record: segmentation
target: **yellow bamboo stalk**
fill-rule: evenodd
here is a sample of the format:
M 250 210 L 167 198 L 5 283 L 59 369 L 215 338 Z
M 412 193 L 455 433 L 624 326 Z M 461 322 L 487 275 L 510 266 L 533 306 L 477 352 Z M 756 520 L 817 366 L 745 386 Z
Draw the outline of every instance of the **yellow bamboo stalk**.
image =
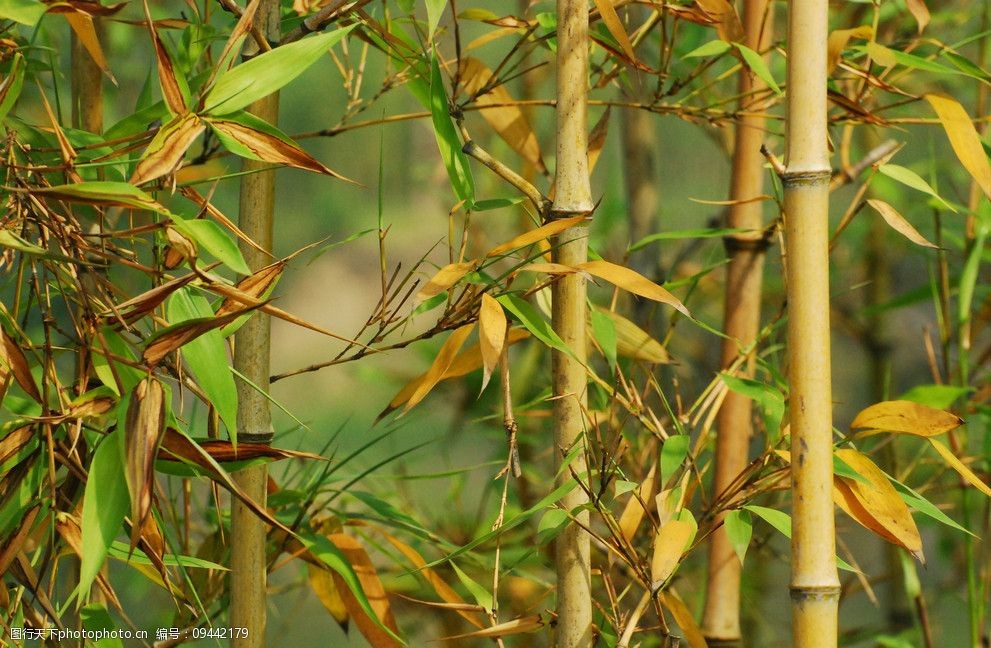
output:
M 827 136 L 827 0 L 793 0 L 789 5 L 786 146 L 786 167 L 783 174 L 788 318 L 788 351 L 790 392 L 789 409 L 791 434 L 793 523 L 791 577 L 793 645 L 805 648 L 834 648 L 837 643 L 839 584 L 835 561 L 834 513 L 832 499 L 832 433 L 828 253 L 829 166 Z
M 235 633 L 231 645 L 235 648 L 260 648 L 265 646 L 267 567 L 267 526 L 248 508 L 237 499 L 232 503 L 231 610 L 231 626 L 246 629 L 247 633 Z M 275 195 L 275 171 L 268 171 L 245 174 L 241 183 L 239 211 L 239 228 L 264 250 L 272 250 Z M 235 334 L 234 367 L 261 390 L 268 391 L 270 371 L 270 320 L 262 314 L 255 314 Z M 273 434 L 269 401 L 245 381 L 238 380 L 238 440 L 245 442 L 270 442 Z M 264 507 L 267 493 L 267 466 L 261 465 L 238 471 L 232 477 L 249 497 Z M 279 0 L 261 0 L 254 23 L 271 43 L 279 42 Z M 248 106 L 248 111 L 271 124 L 277 124 L 279 93 L 274 93 Z M 271 258 L 253 247 L 239 241 L 241 251 L 250 269 L 254 271 L 270 263 Z M 255 171 L 271 165 L 246 159 L 243 165 L 244 171 Z M 245 52 L 246 57 L 258 53 L 256 44 L 250 40 Z
M 587 154 L 588 36 L 588 8 L 586 0 L 558 0 L 556 193 L 550 216 L 560 218 L 591 212 L 593 208 Z M 586 324 L 586 287 L 584 278 L 577 272 L 554 282 L 552 320 L 555 331 L 578 359 L 557 352 L 553 354 L 554 429 L 555 447 L 560 458 L 577 444 L 585 445 L 586 372 L 584 368 Z M 575 514 L 577 523 L 570 523 L 558 536 L 555 545 L 558 590 L 556 643 L 559 648 L 590 648 L 592 644 L 592 623 L 590 553 L 590 538 L 581 525 L 588 525 L 589 515 L 587 510 Z M 556 262 L 575 266 L 587 260 L 587 227 L 574 227 L 555 238 Z M 573 473 L 584 477 L 586 471 L 585 452 L 579 451 L 574 461 L 558 477 L 559 483 L 570 480 Z M 564 510 L 572 511 L 588 502 L 587 494 L 579 487 L 559 501 Z
M 724 311 L 724 327 L 727 337 L 722 343 L 721 366 L 725 368 L 734 364 L 740 352 L 751 347 L 758 337 L 765 246 L 761 231 L 763 227 L 762 201 L 751 201 L 732 205 L 727 218 L 727 227 L 753 230 L 725 239 L 730 260 L 726 277 Z M 742 566 L 724 528 L 720 525 L 710 538 L 707 595 L 703 619 L 703 632 L 707 638 L 725 644 L 739 643 L 741 639 L 740 614 L 740 587 Z M 739 393 L 728 392 L 719 411 L 717 426 L 716 464 L 713 489 L 717 497 L 723 495 L 747 466 L 749 445 L 752 434 L 752 401 Z M 763 193 L 764 161 L 760 149 L 763 142 L 765 119 L 759 112 L 747 110 L 736 125 L 730 200 L 741 201 L 755 198 Z M 743 20 L 745 45 L 758 51 L 765 51 L 771 42 L 771 6 L 768 0 L 745 0 Z M 766 89 L 766 83 L 745 69 L 739 77 L 740 108 L 745 110 L 756 94 Z M 740 373 L 747 378 L 753 376 L 754 364 L 752 355 Z

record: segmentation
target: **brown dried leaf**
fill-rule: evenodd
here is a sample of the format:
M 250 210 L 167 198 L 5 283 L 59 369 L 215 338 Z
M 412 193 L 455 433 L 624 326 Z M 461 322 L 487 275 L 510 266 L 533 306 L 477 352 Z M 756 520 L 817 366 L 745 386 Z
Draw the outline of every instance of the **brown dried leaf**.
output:
M 166 253 L 166 258 L 164 264 L 167 269 L 174 269 L 184 260 L 191 262 L 197 258 L 197 250 L 194 242 L 181 234 L 170 226 L 166 228 L 166 237 L 169 244 Z
M 434 361 L 422 380 L 405 405 L 404 412 L 408 411 L 422 400 L 444 376 L 450 367 L 455 357 L 474 327 L 474 323 L 457 328 L 443 344 Z
M 487 293 L 483 293 L 479 313 L 479 339 L 480 349 L 483 361 L 483 379 L 481 388 L 482 392 L 487 385 L 492 373 L 499 362 L 506 338 L 507 320 L 501 305 Z
M 696 0 L 696 4 L 710 17 L 715 21 L 717 32 L 720 38 L 727 42 L 742 42 L 744 34 L 742 24 L 734 6 L 726 0 Z
M 251 151 L 259 159 L 270 163 L 290 166 L 328 175 L 353 184 L 357 184 L 352 180 L 328 168 L 295 144 L 276 136 L 231 120 L 216 118 L 206 119 L 210 126 L 220 133 L 234 140 Z
M 35 437 L 37 433 L 33 425 L 26 425 L 17 428 L 10 432 L 0 440 L 0 465 L 2 465 L 19 452 Z
M 156 379 L 149 377 L 138 383 L 132 394 L 126 417 L 125 442 L 125 474 L 131 501 L 131 512 L 132 530 L 131 547 L 135 546 L 151 507 L 154 484 L 154 462 L 159 442 L 164 431 L 166 406 L 164 389 Z
M 155 51 L 159 79 L 163 97 L 170 111 L 175 115 L 181 115 L 187 112 L 187 107 L 177 79 L 175 73 L 175 69 L 163 44 L 157 33 L 156 27 L 150 15 L 147 0 L 144 0 L 144 10 L 147 20 L 147 24 Z
M 42 405 L 42 396 L 35 382 L 26 356 L 23 351 L 1 326 L 0 328 L 0 337 L 2 337 L 2 348 L 0 348 L 0 364 L 4 365 L 12 373 L 19 386 L 35 401 Z
M 629 292 L 672 306 L 687 316 L 692 317 L 686 307 L 673 295 L 665 289 L 636 272 L 628 268 L 605 261 L 599 260 L 579 264 L 577 268 L 585 271 L 592 275 L 605 280 Z
M 854 449 L 838 449 L 835 454 L 869 483 L 837 475 L 834 479 L 834 499 L 839 506 L 861 524 L 889 542 L 905 548 L 921 562 L 925 563 L 921 537 L 907 506 L 882 471 L 867 457 Z
M 171 294 L 194 279 L 198 276 L 192 273 L 168 281 L 122 303 L 116 307 L 116 313 L 112 311 L 102 314 L 104 318 L 116 320 L 118 315 L 128 322 L 132 322 L 151 312 L 161 304 Z
M 658 597 L 663 606 L 668 609 L 675 621 L 682 630 L 690 648 L 708 648 L 707 642 L 702 631 L 695 621 L 694 616 L 672 587 L 664 592 L 659 593 Z
M 293 458 L 325 460 L 321 455 L 305 452 L 275 448 L 267 444 L 240 442 L 236 446 L 230 441 L 214 439 L 192 439 L 200 451 L 190 453 L 189 440 L 174 430 L 168 429 L 162 440 L 159 460 L 176 461 L 183 460 L 194 463 L 206 468 L 201 459 L 204 453 L 218 463 L 241 461 L 262 458 L 277 460 Z
M 477 638 L 498 638 L 537 631 L 547 625 L 547 621 L 540 614 L 524 617 L 501 623 L 477 631 L 445 637 L 440 640 L 447 640 Z
M 588 216 L 580 215 L 567 218 L 553 220 L 535 229 L 524 233 L 492 249 L 487 253 L 485 257 L 494 257 L 501 256 L 511 251 L 525 247 L 559 234 L 564 231 L 588 221 Z
M 116 80 L 110 69 L 98 38 L 92 16 L 78 12 L 69 12 L 64 14 L 68 23 L 85 49 L 102 72 L 116 85 Z
M 924 1 L 925 0 L 906 0 L 907 7 L 917 22 L 918 28 L 918 34 L 921 34 L 929 23 L 931 18 L 930 13 Z
M 246 313 L 261 307 L 264 303 L 257 303 L 219 317 L 191 319 L 162 330 L 147 344 L 143 353 L 143 360 L 150 365 L 155 365 L 167 355 L 188 342 L 211 330 L 225 326 Z
M 333 576 L 328 570 L 320 568 L 314 565 L 307 565 L 310 586 L 322 604 L 341 627 L 346 631 L 350 617 L 341 595 L 341 591 L 338 587 Z
M 521 108 L 515 104 L 514 99 L 503 84 L 498 84 L 477 97 L 474 103 L 483 108 L 480 112 L 482 116 L 502 139 L 525 160 L 543 174 L 547 171 L 543 161 L 537 137 Z M 493 81 L 492 71 L 476 58 L 464 57 L 461 64 L 461 75 L 466 93 L 474 96 Z
M 851 424 L 851 430 L 866 430 L 856 436 L 861 437 L 883 431 L 910 434 L 926 437 L 936 436 L 950 431 L 962 425 L 964 421 L 954 414 L 909 401 L 896 400 L 878 403 L 863 410 L 857 415 Z
M 244 294 L 261 300 L 265 294 L 274 284 L 278 279 L 286 266 L 287 260 L 283 259 L 260 269 L 252 274 L 244 278 L 236 284 L 237 290 Z M 217 316 L 222 316 L 239 309 L 243 305 L 231 298 L 226 298 L 216 312 Z
M 365 549 L 354 537 L 343 533 L 335 533 L 326 537 L 344 554 L 354 571 L 371 606 L 381 623 L 398 637 L 399 631 L 384 587 Z M 392 648 L 403 645 L 384 630 L 375 619 L 370 618 L 342 578 L 335 572 L 332 576 L 346 609 L 365 638 L 373 648 Z
M 145 151 L 130 180 L 130 184 L 139 185 L 171 173 L 179 166 L 186 152 L 195 140 L 207 128 L 195 114 L 185 113 L 175 117 L 158 131 Z
M 467 274 L 477 268 L 480 263 L 476 260 L 473 261 L 452 263 L 440 268 L 422 289 L 417 293 L 416 297 L 417 301 L 424 301 L 447 290 L 453 286 Z
M 589 135 L 588 152 L 588 161 L 590 174 L 594 170 L 605 144 L 608 133 L 609 120 L 611 113 L 611 105 L 604 112 L 593 128 Z
M 920 246 L 938 249 L 938 246 L 930 242 L 924 237 L 893 207 L 889 204 L 879 199 L 868 199 L 867 203 L 880 214 L 887 224 L 900 234 L 912 242 Z

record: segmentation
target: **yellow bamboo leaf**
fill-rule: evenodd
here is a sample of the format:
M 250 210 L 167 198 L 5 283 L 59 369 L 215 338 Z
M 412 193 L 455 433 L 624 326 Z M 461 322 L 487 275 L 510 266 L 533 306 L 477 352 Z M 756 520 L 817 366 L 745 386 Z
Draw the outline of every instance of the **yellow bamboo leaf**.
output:
M 477 268 L 479 261 L 470 261 L 449 264 L 441 268 L 417 294 L 416 297 L 418 301 L 423 301 L 441 293 L 447 290 L 453 286 L 467 274 Z
M 855 38 L 869 40 L 873 38 L 874 34 L 873 28 L 869 25 L 861 25 L 861 26 L 849 29 L 835 30 L 829 34 L 827 48 L 827 70 L 831 72 L 841 60 L 842 53 L 851 39 Z
M 449 368 L 461 347 L 474 327 L 473 323 L 457 328 L 448 338 L 442 346 L 437 356 L 425 375 L 423 380 L 407 401 L 404 411 L 408 411 L 423 399 L 443 377 L 445 373 Z
M 608 132 L 609 120 L 611 112 L 611 105 L 604 112 L 593 128 L 589 135 L 588 148 L 588 161 L 590 174 L 595 168 L 598 160 L 604 147 Z
M 654 540 L 651 567 L 652 588 L 656 590 L 663 585 L 674 572 L 680 563 L 682 555 L 694 537 L 695 530 L 691 524 L 682 520 L 671 520 L 659 528 Z
M 539 614 L 524 617 L 501 623 L 473 632 L 445 637 L 441 638 L 442 641 L 458 639 L 479 638 L 495 638 L 508 636 L 525 633 L 533 632 L 545 626 L 547 622 Z
M 600 260 L 586 262 L 578 265 L 577 268 L 585 271 L 594 276 L 601 278 L 627 291 L 672 306 L 690 318 L 691 316 L 687 308 L 670 292 L 631 269 L 605 261 Z
M 461 66 L 461 76 L 467 94 L 474 95 L 485 89 L 484 93 L 477 96 L 475 103 L 482 108 L 480 114 L 503 140 L 515 151 L 542 173 L 546 172 L 537 137 L 525 115 L 502 83 L 486 89 L 493 80 L 493 75 L 490 69 L 477 59 L 472 57 L 464 57 Z
M 889 204 L 879 199 L 870 199 L 866 202 L 880 214 L 887 224 L 910 241 L 921 246 L 937 249 L 939 247 L 929 241 L 924 237 L 893 207 Z
M 519 271 L 539 272 L 549 274 L 571 274 L 577 272 L 577 269 L 572 266 L 557 263 L 535 262 L 521 267 Z
M 991 198 L 991 165 L 981 143 L 981 139 L 968 113 L 957 101 L 945 95 L 937 94 L 926 94 L 925 98 L 935 111 L 949 139 L 956 156 L 987 197 Z
M 461 377 L 483 366 L 480 344 L 475 344 L 457 355 L 443 376 L 442 380 Z M 427 377 L 426 373 L 418 376 L 405 385 L 393 398 L 386 409 L 378 416 L 380 418 L 407 402 Z M 505 343 L 511 345 L 530 336 L 529 332 L 521 328 L 511 328 Z
M 493 371 L 499 362 L 506 338 L 507 321 L 501 305 L 487 293 L 483 293 L 479 313 L 479 340 L 480 350 L 483 362 L 483 379 L 481 391 L 485 389 Z
M 402 645 L 393 635 L 398 635 L 399 631 L 384 587 L 365 549 L 356 538 L 344 533 L 336 533 L 326 536 L 347 559 L 359 581 L 371 607 L 378 619 L 372 619 L 365 610 L 342 577 L 335 572 L 331 574 L 343 603 L 363 636 L 373 648 L 397 648 Z M 382 626 L 392 632 L 391 636 Z
M 658 597 L 663 606 L 668 609 L 675 621 L 681 629 L 690 648 L 707 648 L 708 644 L 701 629 L 696 622 L 692 613 L 674 590 L 671 588 L 659 594 Z
M 921 537 L 907 506 L 884 474 L 868 457 L 853 449 L 838 449 L 834 454 L 870 483 L 835 475 L 834 482 L 835 495 L 840 496 L 835 502 L 861 524 L 886 540 L 904 548 L 914 555 L 920 562 L 925 562 Z
M 631 495 L 619 519 L 618 524 L 621 534 L 628 542 L 632 541 L 646 513 L 643 502 L 649 502 L 652 497 L 656 472 L 656 464 L 654 464 L 638 489 L 636 494 Z
M 918 28 L 918 33 L 921 34 L 929 23 L 931 18 L 930 13 L 924 1 L 925 0 L 906 0 L 907 7 L 917 22 Z
M 934 436 L 945 433 L 958 427 L 963 424 L 963 420 L 954 414 L 909 401 L 896 400 L 878 403 L 861 411 L 850 425 L 852 430 L 866 430 L 856 435 L 863 437 L 882 431 L 911 434 L 926 437 Z
M 726 0 L 696 0 L 696 4 L 711 18 L 716 22 L 717 33 L 722 40 L 728 42 L 742 42 L 743 28 L 738 14 L 733 5 Z
M 625 29 L 613 5 L 613 0 L 595 0 L 595 4 L 606 27 L 610 33 L 620 45 L 624 53 L 631 61 L 635 61 L 635 55 L 633 46 Z
M 96 31 L 92 16 L 82 12 L 71 11 L 64 14 L 71 28 L 92 59 L 103 73 L 116 85 L 116 80 L 110 70 Z
M 941 442 L 935 439 L 930 438 L 929 441 L 936 450 L 950 466 L 960 474 L 966 481 L 986 495 L 991 497 L 991 488 L 985 483 L 945 445 Z
M 572 227 L 588 221 L 588 216 L 580 215 L 573 217 L 553 220 L 535 229 L 524 233 L 494 248 L 487 253 L 485 257 L 492 257 L 501 256 L 513 250 L 528 246 L 556 235 Z
M 335 581 L 330 572 L 312 565 L 308 565 L 310 586 L 320 602 L 324 606 L 339 625 L 346 629 L 349 619 L 349 613 L 336 586 Z

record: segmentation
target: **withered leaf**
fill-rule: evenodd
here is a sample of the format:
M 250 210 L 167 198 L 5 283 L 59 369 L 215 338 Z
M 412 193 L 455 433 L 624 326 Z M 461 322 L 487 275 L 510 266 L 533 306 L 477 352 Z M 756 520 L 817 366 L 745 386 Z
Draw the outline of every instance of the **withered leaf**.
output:
M 146 346 L 142 355 L 145 362 L 153 367 L 166 356 L 188 342 L 211 330 L 225 326 L 242 315 L 264 305 L 264 302 L 247 306 L 221 316 L 205 318 L 194 318 L 166 328 L 158 332 Z
M 145 151 L 130 180 L 132 184 L 139 185 L 172 173 L 180 164 L 187 150 L 206 127 L 196 115 L 191 113 L 183 113 L 175 117 L 158 131 Z
M 125 474 L 131 501 L 132 538 L 130 546 L 135 547 L 146 517 L 150 513 L 154 484 L 154 462 L 158 446 L 164 430 L 166 407 L 164 389 L 159 381 L 149 376 L 137 384 L 132 394 L 126 417 L 125 444 Z
M 42 404 L 42 397 L 30 369 L 27 358 L 20 346 L 7 334 L 6 330 L 0 327 L 0 337 L 2 337 L 2 348 L 0 348 L 0 364 L 5 365 L 8 371 L 12 372 L 16 381 L 27 394 L 38 403 Z

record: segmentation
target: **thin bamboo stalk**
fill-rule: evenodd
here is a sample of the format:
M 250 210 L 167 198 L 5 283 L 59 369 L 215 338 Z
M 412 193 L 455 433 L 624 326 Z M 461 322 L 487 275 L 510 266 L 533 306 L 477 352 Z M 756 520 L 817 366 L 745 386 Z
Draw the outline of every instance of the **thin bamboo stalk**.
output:
M 265 523 L 238 500 L 232 503 L 231 626 L 246 629 L 245 637 L 235 634 L 231 645 L 236 648 L 259 648 L 265 645 L 267 567 L 267 529 Z M 245 174 L 241 182 L 239 228 L 264 250 L 272 250 L 275 195 L 275 171 Z M 234 367 L 261 390 L 268 391 L 270 371 L 270 320 L 262 314 L 255 314 L 235 334 Z M 238 399 L 238 437 L 240 441 L 270 442 L 273 434 L 269 401 L 260 392 L 240 379 L 237 383 Z M 233 478 L 249 497 L 265 507 L 268 475 L 266 466 L 255 466 L 235 473 Z M 254 23 L 272 44 L 279 41 L 279 0 L 261 0 Z M 279 93 L 274 93 L 248 106 L 248 111 L 269 123 L 277 124 Z M 241 251 L 249 267 L 254 271 L 268 264 L 271 257 L 240 241 Z M 251 172 L 271 165 L 245 159 L 244 171 Z M 245 53 L 246 58 L 257 53 L 257 45 L 250 41 Z
M 103 130 L 104 114 L 102 96 L 102 87 L 103 73 L 76 35 L 71 33 L 71 53 L 72 59 L 71 82 L 72 104 L 71 110 L 73 126 L 92 133 L 101 134 Z M 94 20 L 95 29 L 100 33 L 99 22 Z
M 726 277 L 724 309 L 724 327 L 727 337 L 722 343 L 721 366 L 725 368 L 734 364 L 741 351 L 750 349 L 756 340 L 759 332 L 765 242 L 761 231 L 763 227 L 762 202 L 753 200 L 732 205 L 727 218 L 728 227 L 753 231 L 727 238 L 726 243 L 730 261 Z M 703 619 L 703 632 L 707 638 L 726 644 L 741 642 L 740 611 L 740 588 L 742 568 L 724 527 L 719 526 L 712 535 L 709 547 L 707 599 Z M 752 400 L 740 394 L 729 391 L 720 409 L 717 424 L 716 464 L 713 489 L 718 497 L 731 486 L 748 465 L 749 442 L 752 435 Z M 760 150 L 764 137 L 765 118 L 756 114 L 745 114 L 736 125 L 730 200 L 746 201 L 763 193 L 764 160 Z M 758 51 L 765 51 L 771 42 L 771 6 L 768 0 L 745 0 L 743 21 L 745 44 Z M 741 71 L 739 85 L 741 109 L 767 86 L 757 75 Z M 742 367 L 742 376 L 753 376 L 754 364 L 752 356 Z
M 829 166 L 827 136 L 827 62 L 828 0 L 794 0 L 789 5 L 788 38 L 789 45 L 786 138 L 786 168 L 783 172 L 788 313 L 789 409 L 791 435 L 793 524 L 791 571 L 793 645 L 808 648 L 834 648 L 837 644 L 839 584 L 835 561 L 834 512 L 832 498 L 832 434 L 828 252 Z
M 588 34 L 588 8 L 586 0 L 558 0 L 557 119 L 556 193 L 550 216 L 560 218 L 591 212 L 593 208 L 587 154 Z M 554 443 L 560 457 L 577 445 L 585 445 L 586 372 L 584 367 L 586 323 L 586 287 L 584 278 L 577 272 L 554 282 L 552 320 L 555 331 L 577 357 L 553 353 Z M 558 593 L 556 643 L 561 648 L 584 648 L 592 646 L 592 623 L 590 553 L 590 538 L 581 526 L 589 524 L 588 510 L 575 512 L 576 521 L 566 526 L 555 542 Z M 556 238 L 556 262 L 575 266 L 587 260 L 587 226 L 572 228 Z M 584 450 L 580 450 L 568 468 L 559 472 L 559 483 L 578 475 L 584 478 L 587 469 Z M 565 510 L 572 511 L 589 501 L 584 489 L 576 488 L 559 502 Z

